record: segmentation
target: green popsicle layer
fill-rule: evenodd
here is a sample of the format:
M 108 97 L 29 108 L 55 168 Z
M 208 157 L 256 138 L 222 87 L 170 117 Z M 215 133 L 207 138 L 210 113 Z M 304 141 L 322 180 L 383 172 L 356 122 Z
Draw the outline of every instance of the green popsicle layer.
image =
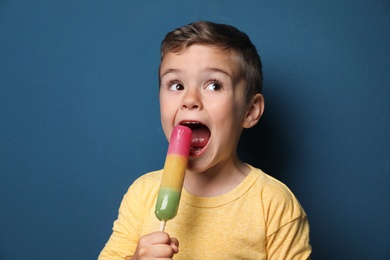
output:
M 176 216 L 180 199 L 181 192 L 179 192 L 169 188 L 165 188 L 161 187 L 158 195 L 155 212 L 156 216 L 159 220 L 165 220 L 165 221 L 173 219 Z

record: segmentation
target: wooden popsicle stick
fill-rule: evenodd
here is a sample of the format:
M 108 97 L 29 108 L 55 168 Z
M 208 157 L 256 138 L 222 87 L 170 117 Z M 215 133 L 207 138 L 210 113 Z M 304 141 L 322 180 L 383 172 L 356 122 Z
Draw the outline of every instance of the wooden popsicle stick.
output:
M 160 231 L 164 232 L 166 224 L 166 221 L 164 220 L 163 219 L 160 223 Z

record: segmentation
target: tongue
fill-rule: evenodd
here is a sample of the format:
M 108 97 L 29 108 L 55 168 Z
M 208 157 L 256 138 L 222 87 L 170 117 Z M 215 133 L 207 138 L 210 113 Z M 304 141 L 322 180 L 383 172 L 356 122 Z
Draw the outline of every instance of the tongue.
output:
M 195 148 L 200 148 L 206 146 L 207 142 L 208 143 L 210 136 L 210 132 L 208 128 L 202 127 L 203 128 L 198 128 L 192 129 L 192 137 L 191 146 Z

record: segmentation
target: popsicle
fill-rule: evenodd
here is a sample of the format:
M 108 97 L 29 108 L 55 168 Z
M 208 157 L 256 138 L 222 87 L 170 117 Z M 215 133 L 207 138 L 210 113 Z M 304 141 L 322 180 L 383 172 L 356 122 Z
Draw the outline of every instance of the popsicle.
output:
M 190 128 L 182 125 L 178 125 L 174 127 L 171 135 L 168 149 L 163 171 L 163 174 L 156 204 L 155 213 L 156 216 L 161 222 L 160 230 L 164 232 L 166 221 L 173 219 L 176 216 L 179 205 L 182 188 L 189 155 L 192 132 Z

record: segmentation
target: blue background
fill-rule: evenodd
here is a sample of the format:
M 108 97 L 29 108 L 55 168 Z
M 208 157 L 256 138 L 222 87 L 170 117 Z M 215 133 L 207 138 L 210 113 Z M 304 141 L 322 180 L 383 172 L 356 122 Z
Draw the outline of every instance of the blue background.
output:
M 264 65 L 264 93 L 266 101 L 265 113 L 258 126 L 245 133 L 239 148 L 242 158 L 286 183 L 298 197 L 310 217 L 313 259 L 390 259 L 390 190 L 388 186 L 390 179 L 390 89 L 390 4 L 388 0 L 305 1 L 301 0 L 239 1 L 228 0 L 210 1 L 104 1 L 0 0 L 0 259 L 95 259 L 109 237 L 122 196 L 134 179 L 146 172 L 163 167 L 167 144 L 160 125 L 159 116 L 157 71 L 159 63 L 159 45 L 166 32 L 195 20 L 208 20 L 231 24 L 246 32 L 257 46 Z

